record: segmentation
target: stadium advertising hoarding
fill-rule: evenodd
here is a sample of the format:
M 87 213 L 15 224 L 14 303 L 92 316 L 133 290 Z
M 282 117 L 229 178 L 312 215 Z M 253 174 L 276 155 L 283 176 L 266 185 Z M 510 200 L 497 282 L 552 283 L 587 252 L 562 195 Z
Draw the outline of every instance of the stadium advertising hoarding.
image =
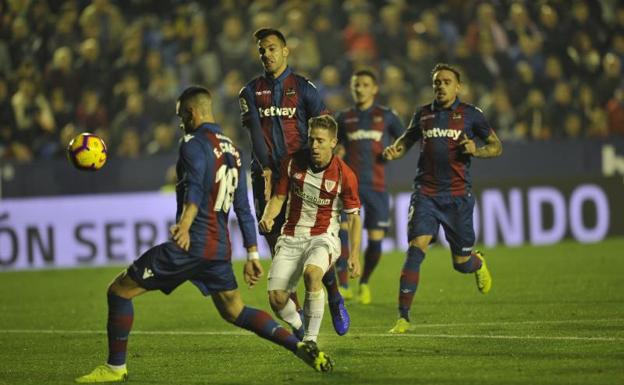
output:
M 39 268 L 98 266 L 127 264 L 150 247 L 167 239 L 169 226 L 174 223 L 175 199 L 171 193 L 142 193 L 56 197 L 1 200 L 0 209 L 0 271 Z M 620 178 L 601 178 L 593 181 L 571 181 L 554 185 L 544 183 L 490 186 L 477 191 L 477 203 L 474 218 L 478 241 L 488 247 L 497 245 L 516 246 L 526 244 L 543 245 L 556 243 L 567 237 L 583 243 L 598 242 L 611 235 L 622 235 L 624 231 L 624 204 L 622 200 L 624 185 Z M 393 227 L 383 244 L 385 250 L 404 249 L 406 244 L 407 220 L 410 192 L 398 192 L 392 196 Z M 246 254 L 236 220 L 232 214 L 231 238 L 234 259 L 243 259 Z M 269 254 L 262 240 L 259 245 L 262 256 Z M 444 236 L 439 236 L 440 242 L 444 245 Z

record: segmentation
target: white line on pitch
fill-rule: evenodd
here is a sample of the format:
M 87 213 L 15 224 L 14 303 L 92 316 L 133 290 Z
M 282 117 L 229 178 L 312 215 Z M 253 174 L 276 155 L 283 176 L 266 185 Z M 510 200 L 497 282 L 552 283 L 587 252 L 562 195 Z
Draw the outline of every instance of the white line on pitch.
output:
M 447 334 L 418 334 L 410 333 L 400 334 L 378 333 L 352 333 L 351 337 L 388 337 L 411 338 L 436 338 L 459 339 L 505 339 L 528 340 L 553 340 L 576 341 L 598 341 L 615 342 L 624 341 L 624 338 L 612 337 L 553 336 L 515 335 L 459 334 L 461 335 Z M 252 332 L 242 331 L 143 331 L 138 330 L 130 332 L 133 335 L 173 335 L 180 336 L 184 335 L 193 336 L 239 336 L 252 335 Z M 0 334 L 79 334 L 83 335 L 92 334 L 106 334 L 106 330 L 46 330 L 24 329 L 8 329 L 4 330 L 0 330 Z
M 528 325 L 553 324 L 584 323 L 623 322 L 623 318 L 613 318 L 611 319 L 599 319 L 557 320 L 541 320 L 519 321 L 503 321 L 481 322 L 476 322 L 472 323 L 468 322 L 462 323 L 450 323 L 428 324 L 412 324 L 411 329 L 420 328 L 451 327 L 460 326 L 494 326 L 517 325 Z M 364 326 L 356 328 L 359 330 L 366 329 L 378 329 L 378 326 Z

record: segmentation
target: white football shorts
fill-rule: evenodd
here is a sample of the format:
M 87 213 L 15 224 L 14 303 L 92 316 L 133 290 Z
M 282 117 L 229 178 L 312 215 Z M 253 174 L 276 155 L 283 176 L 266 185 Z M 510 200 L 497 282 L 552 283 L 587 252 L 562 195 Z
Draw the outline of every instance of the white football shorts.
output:
M 295 292 L 306 265 L 313 265 L 319 267 L 325 273 L 336 261 L 340 256 L 341 249 L 340 244 L 340 240 L 337 236 L 330 234 L 322 234 L 315 236 L 293 236 L 281 235 L 276 243 L 275 254 L 268 276 L 268 290 L 282 290 Z

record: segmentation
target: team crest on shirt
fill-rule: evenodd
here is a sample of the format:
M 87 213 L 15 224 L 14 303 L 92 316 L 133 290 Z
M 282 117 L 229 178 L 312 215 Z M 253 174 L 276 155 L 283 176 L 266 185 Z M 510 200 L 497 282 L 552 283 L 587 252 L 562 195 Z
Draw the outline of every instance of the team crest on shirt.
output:
M 462 114 L 460 113 L 453 113 L 452 118 L 453 120 L 457 120 L 462 118 Z
M 333 189 L 336 185 L 336 181 L 330 180 L 325 180 L 324 182 L 324 186 L 327 192 L 328 191 L 332 191 Z
M 374 118 L 373 116 L 373 121 L 374 123 L 378 123 L 383 121 L 383 118 L 380 116 L 375 116 Z
M 296 95 L 296 92 L 294 88 L 291 88 L 287 89 L 285 93 L 286 95 L 291 97 Z

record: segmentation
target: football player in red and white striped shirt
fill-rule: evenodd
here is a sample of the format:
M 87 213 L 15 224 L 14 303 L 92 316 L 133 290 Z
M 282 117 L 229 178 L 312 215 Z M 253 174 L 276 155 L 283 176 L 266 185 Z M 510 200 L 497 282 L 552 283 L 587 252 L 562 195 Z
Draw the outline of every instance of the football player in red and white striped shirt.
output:
M 272 308 L 278 316 L 296 329 L 301 328 L 301 321 L 289 294 L 296 290 L 299 279 L 303 274 L 306 292 L 304 306 L 304 341 L 316 341 L 323 316 L 325 296 L 322 283 L 322 278 L 327 269 L 335 263 L 341 252 L 340 241 L 338 235 L 340 224 L 340 212 L 344 211 L 347 218 L 350 246 L 348 265 L 352 278 L 360 275 L 359 254 L 360 250 L 361 224 L 359 215 L 360 205 L 357 180 L 353 171 L 339 157 L 332 155 L 337 142 L 337 123 L 330 115 L 322 115 L 309 120 L 308 148 L 301 150 L 284 160 L 278 183 L 259 223 L 260 231 L 270 231 L 283 204 L 287 200 L 286 219 L 276 246 L 276 252 L 268 277 L 269 300 Z

